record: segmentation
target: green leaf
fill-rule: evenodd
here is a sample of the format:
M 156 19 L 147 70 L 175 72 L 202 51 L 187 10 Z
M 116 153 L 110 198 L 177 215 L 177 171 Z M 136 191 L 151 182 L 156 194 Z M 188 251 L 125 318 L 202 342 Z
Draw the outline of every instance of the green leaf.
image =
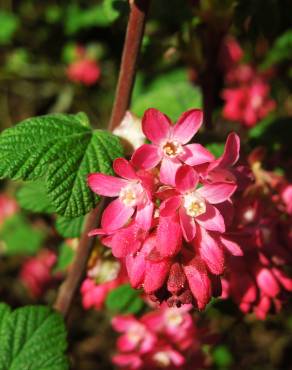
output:
M 129 8 L 128 3 L 128 1 L 122 0 L 104 0 L 103 3 L 103 8 L 105 15 L 109 21 L 109 22 L 113 22 L 115 21 L 119 18 L 122 13 L 126 13 Z
M 0 178 L 5 178 L 29 180 L 35 180 L 41 178 L 45 178 L 48 194 L 55 208 L 56 212 L 67 217 L 77 217 L 87 213 L 95 206 L 99 198 L 90 190 L 87 184 L 87 174 L 94 172 L 112 173 L 112 160 L 122 155 L 122 148 L 117 137 L 108 132 L 100 130 L 93 131 L 88 125 L 87 117 L 83 114 L 72 115 L 54 114 L 25 120 L 14 127 L 6 129 L 0 136 L 0 154 L 1 158 L 0 169 Z
M 274 44 L 270 50 L 269 50 L 261 67 L 264 68 L 268 68 L 275 64 L 285 61 L 290 60 L 292 60 L 292 30 L 290 29 L 277 38 Z
M 3 323 L 6 318 L 10 314 L 11 310 L 9 306 L 3 303 L 0 303 L 0 334 L 1 332 Z
M 23 209 L 33 212 L 40 213 L 54 213 L 54 208 L 52 202 L 48 196 L 45 182 L 38 180 L 39 181 L 25 183 L 17 193 L 16 196 L 18 202 Z
M 65 326 L 61 316 L 48 307 L 42 306 L 26 306 L 15 310 L 11 313 L 6 315 L 2 321 L 0 333 L 0 369 L 11 370 L 65 370 L 69 369 L 69 364 L 67 359 L 64 354 L 67 347 Z
M 15 14 L 2 10 L 0 12 L 0 25 L 1 23 L 0 32 L 0 45 L 4 45 L 8 44 L 11 40 L 13 36 L 19 25 L 19 20 Z
M 233 363 L 233 358 L 231 353 L 228 347 L 224 345 L 220 345 L 215 348 L 212 355 L 213 355 L 213 359 L 217 366 L 226 370 L 230 367 L 229 366 Z
M 205 146 L 214 156 L 218 158 L 219 157 L 223 154 L 225 145 L 224 143 L 208 143 L 210 144 L 206 144 Z
M 56 221 L 55 225 L 57 230 L 59 234 L 65 238 L 75 238 L 80 236 L 81 234 L 85 218 L 86 217 L 82 216 L 75 218 L 69 218 L 61 216 L 59 216 Z
M 141 90 L 141 86 L 139 86 L 140 94 L 135 93 L 132 106 L 132 111 L 139 116 L 142 116 L 145 110 L 151 107 L 158 109 L 168 115 L 174 120 L 177 120 L 181 113 L 191 108 L 202 108 L 202 99 L 200 89 L 192 84 L 188 79 L 185 71 L 181 70 L 177 70 L 170 73 L 168 73 L 156 79 L 148 86 Z
M 42 245 L 45 236 L 44 232 L 38 229 L 32 227 L 25 219 L 21 214 L 17 214 L 6 220 L 0 231 L 0 241 L 2 245 L 3 252 L 8 255 L 22 254 L 27 255 L 33 255 L 39 250 Z
M 133 314 L 137 313 L 141 310 L 144 305 L 143 301 L 140 297 L 140 292 L 132 288 L 129 284 L 125 284 L 120 286 L 109 293 L 106 300 L 106 307 L 111 311 L 115 313 L 121 313 L 126 314 L 133 313 Z
M 57 262 L 54 268 L 54 272 L 65 272 L 70 264 L 72 263 L 73 259 L 75 254 L 73 249 L 65 243 L 62 243 L 59 249 L 59 253 Z

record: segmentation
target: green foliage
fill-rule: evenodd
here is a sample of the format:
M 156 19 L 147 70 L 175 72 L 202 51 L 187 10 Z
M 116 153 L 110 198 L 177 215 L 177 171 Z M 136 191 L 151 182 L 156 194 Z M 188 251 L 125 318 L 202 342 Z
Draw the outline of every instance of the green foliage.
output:
M 54 208 L 50 199 L 48 196 L 45 181 L 37 180 L 39 181 L 25 183 L 19 190 L 16 195 L 17 200 L 21 207 L 26 210 L 37 213 L 54 213 Z
M 4 45 L 9 44 L 13 36 L 19 25 L 19 20 L 15 14 L 2 10 L 0 10 L 0 45 Z
M 36 253 L 40 248 L 45 237 L 44 232 L 39 229 L 32 227 L 21 214 L 17 214 L 6 220 L 0 231 L 0 238 L 1 248 L 6 255 L 16 255 L 14 254 L 32 255 Z
M 56 221 L 56 228 L 59 234 L 65 238 L 72 238 L 79 237 L 81 234 L 84 222 L 84 216 L 82 216 L 74 218 L 69 218 L 61 216 L 59 216 Z
M 124 14 L 129 10 L 128 1 L 122 0 L 103 0 L 103 7 L 104 13 L 109 22 L 113 22 L 117 20 L 120 16 L 122 14 Z
M 232 355 L 229 349 L 229 348 L 224 345 L 220 345 L 215 348 L 212 354 L 213 355 L 213 359 L 218 368 L 224 370 L 222 369 L 227 370 L 229 367 L 233 362 L 233 360 Z
M 61 245 L 59 249 L 59 253 L 57 262 L 54 268 L 54 271 L 55 273 L 60 272 L 65 272 L 70 264 L 72 263 L 74 256 L 75 253 L 74 252 L 72 248 L 65 243 L 61 244 Z
M 106 305 L 107 309 L 108 309 L 114 313 L 131 314 L 129 313 L 135 314 L 139 312 L 143 307 L 144 303 L 140 296 L 139 291 L 135 290 L 128 284 L 124 284 L 111 291 L 108 295 L 106 301 Z
M 87 174 L 94 172 L 112 173 L 111 165 L 114 158 L 122 155 L 122 149 L 118 138 L 108 132 L 100 130 L 93 131 L 89 126 L 86 114 L 69 115 L 61 114 L 56 114 L 27 119 L 14 127 L 4 130 L 0 137 L 0 154 L 2 160 L 0 164 L 0 177 L 13 179 L 32 180 L 43 178 L 46 183 L 47 193 L 53 204 L 56 212 L 67 217 L 77 217 L 85 214 L 96 205 L 98 198 L 87 186 Z
M 292 58 L 292 30 L 288 30 L 283 34 L 279 37 L 276 40 L 274 44 L 270 50 L 268 52 L 262 65 L 262 68 L 268 68 L 275 64 L 285 61 L 291 60 Z
M 205 147 L 217 158 L 221 156 L 223 154 L 225 145 L 224 143 L 209 143 L 211 144 L 206 144 Z
M 139 92 L 135 91 L 132 107 L 132 111 L 139 116 L 142 116 L 145 110 L 150 107 L 153 107 L 160 110 L 170 116 L 175 121 L 181 113 L 191 108 L 202 108 L 202 99 L 200 89 L 197 87 L 192 85 L 188 78 L 185 70 L 176 70 L 157 77 L 147 86 L 143 87 L 139 86 Z
M 69 364 L 67 359 L 64 354 L 67 347 L 65 326 L 62 317 L 58 314 L 52 311 L 49 307 L 41 306 L 28 306 L 17 309 L 11 312 L 8 305 L 0 304 L 0 369 L 15 370 L 64 370 L 69 369 Z

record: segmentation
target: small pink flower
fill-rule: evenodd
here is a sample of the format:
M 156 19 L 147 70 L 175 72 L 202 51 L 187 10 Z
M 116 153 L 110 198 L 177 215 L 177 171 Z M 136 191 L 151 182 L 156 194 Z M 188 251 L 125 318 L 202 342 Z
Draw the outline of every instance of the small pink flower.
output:
M 26 260 L 22 266 L 20 274 L 20 278 L 22 282 L 27 288 L 31 295 L 36 298 L 42 296 L 45 292 L 52 284 L 56 279 L 52 273 L 52 269 L 57 259 L 56 254 L 50 250 L 46 249 L 42 249 L 36 257 L 32 257 Z
M 66 72 L 69 79 L 73 82 L 81 83 L 87 86 L 91 86 L 95 84 L 99 79 L 101 74 L 101 71 L 99 66 L 96 61 L 89 59 L 82 59 L 76 61 L 69 65 Z
M 214 158 L 212 154 L 199 144 L 187 144 L 201 127 L 203 118 L 202 111 L 193 109 L 186 112 L 181 116 L 176 124 L 172 125 L 170 120 L 167 116 L 155 109 L 151 108 L 146 111 L 142 120 L 142 128 L 145 135 L 153 144 L 145 144 L 138 148 L 133 155 L 132 160 L 135 166 L 139 168 L 150 169 L 156 167 L 161 161 L 160 172 L 160 180 L 164 183 L 174 185 L 174 181 L 176 172 L 183 162 L 192 166 L 212 161 Z
M 88 185 L 94 192 L 100 195 L 112 197 L 119 197 L 115 200 L 104 210 L 101 222 L 102 229 L 106 231 L 117 230 L 126 224 L 137 208 L 137 219 L 143 223 L 146 229 L 150 227 L 152 218 L 153 206 L 151 202 L 151 193 L 153 184 L 151 176 L 143 176 L 136 173 L 132 165 L 126 160 L 122 158 L 118 158 L 114 162 L 113 166 L 115 171 L 121 178 L 116 177 L 99 173 L 88 175 Z
M 221 69 L 225 72 L 227 72 L 231 69 L 242 59 L 243 55 L 243 51 L 238 42 L 236 39 L 229 35 L 225 37 L 222 43 L 221 48 L 219 54 L 219 65 Z
M 18 210 L 19 209 L 17 204 L 15 200 L 11 198 L 4 194 L 1 194 L 0 197 L 0 225 L 9 217 L 15 214 Z

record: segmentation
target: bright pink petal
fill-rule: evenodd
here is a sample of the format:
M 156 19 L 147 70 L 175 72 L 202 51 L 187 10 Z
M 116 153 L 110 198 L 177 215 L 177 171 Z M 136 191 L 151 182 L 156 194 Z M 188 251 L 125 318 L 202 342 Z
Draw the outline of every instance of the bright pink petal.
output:
M 280 289 L 279 285 L 276 279 L 272 273 L 266 268 L 263 268 L 257 272 L 256 280 L 261 290 L 268 296 L 273 298 L 274 297 L 279 293 Z
M 204 262 L 197 257 L 192 259 L 188 264 L 184 266 L 184 271 L 186 275 L 192 293 L 196 299 L 198 307 L 200 310 L 204 309 L 207 304 L 210 300 L 211 296 L 211 286 L 207 271 Z
M 228 251 L 230 253 L 235 256 L 242 256 L 243 254 L 243 252 L 240 246 L 235 242 L 221 235 L 220 238 L 220 240 L 223 245 Z
M 170 267 L 170 260 L 166 259 L 159 262 L 157 262 L 147 261 L 143 286 L 146 293 L 149 294 L 154 292 L 162 286 L 168 274 Z
M 173 197 L 169 198 L 162 202 L 161 207 L 160 205 L 159 212 L 160 216 L 164 217 L 173 216 L 178 208 L 180 207 L 181 203 L 181 196 L 171 196 Z
M 131 216 L 132 216 L 134 212 L 134 208 L 124 205 L 119 199 L 115 199 L 117 200 L 112 201 L 109 205 L 104 211 L 103 213 L 101 222 L 102 228 L 109 231 L 118 229 L 126 224 Z
M 118 315 L 113 318 L 111 323 L 114 329 L 119 332 L 125 332 L 129 330 L 133 325 L 137 324 L 137 320 L 131 315 L 127 315 L 121 316 Z
M 200 215 L 195 218 L 196 222 L 198 223 L 204 228 L 208 230 L 213 231 L 221 232 L 221 233 L 225 232 L 225 225 L 223 216 L 221 214 L 218 209 L 210 204 L 206 203 L 206 211 L 205 213 Z
M 96 229 L 91 230 L 88 234 L 89 237 L 97 235 L 105 235 L 109 233 L 105 230 L 101 228 L 98 228 Z
M 174 159 L 169 159 L 168 157 L 164 157 L 161 164 L 160 171 L 160 180 L 163 184 L 175 186 L 175 178 L 177 170 L 181 167 L 181 163 L 178 160 Z
M 194 219 L 186 214 L 185 210 L 181 206 L 179 213 L 180 218 L 180 222 L 184 238 L 187 242 L 189 242 L 193 240 L 195 236 L 196 232 L 196 225 Z
M 218 158 L 218 159 L 211 163 L 208 169 L 209 171 L 217 167 L 225 168 L 233 165 L 238 161 L 240 148 L 240 139 L 238 135 L 234 133 L 230 133 L 227 138 L 225 146 L 224 152 L 221 157 Z
M 200 110 L 192 109 L 182 114 L 178 121 L 173 128 L 172 138 L 176 140 L 182 144 L 189 142 L 199 129 L 201 127 L 203 120 L 203 112 Z
M 143 230 L 148 231 L 150 228 L 152 223 L 152 219 L 154 206 L 152 202 L 149 202 L 144 205 L 143 205 L 137 207 L 137 211 L 135 219 L 136 223 L 140 225 L 143 229 Z
M 114 160 L 113 164 L 113 168 L 116 174 L 121 177 L 130 180 L 134 180 L 138 179 L 138 178 L 134 169 L 130 163 L 124 158 L 118 158 Z
M 198 183 L 199 179 L 199 177 L 195 170 L 191 167 L 187 165 L 182 165 L 177 171 L 175 179 L 176 188 L 182 193 L 187 193 L 185 192 L 191 191 L 195 189 Z
M 113 363 L 121 367 L 125 368 L 125 367 L 133 369 L 139 369 L 142 365 L 143 363 L 138 354 L 131 353 L 129 354 L 117 354 L 112 357 L 112 359 Z
M 213 162 L 214 158 L 213 154 L 209 152 L 206 148 L 199 144 L 190 144 L 184 146 L 184 151 L 179 157 L 180 160 L 187 164 L 191 166 L 194 166 L 209 162 Z
M 215 183 L 213 184 L 207 184 L 197 190 L 198 193 L 210 203 L 213 204 L 221 203 L 229 199 L 235 191 L 237 187 L 238 186 L 232 183 Z
M 138 253 L 137 256 L 129 255 L 125 258 L 127 272 L 129 277 L 130 282 L 133 287 L 136 288 L 140 287 L 144 279 L 145 270 L 146 264 L 144 255 Z
M 139 234 L 140 230 L 140 226 L 134 223 L 131 226 L 123 228 L 119 230 L 114 233 L 111 239 L 106 245 L 112 248 L 112 253 L 115 257 L 120 258 L 126 257 L 127 255 L 136 253 L 141 245 L 142 241 Z
M 198 232 L 194 243 L 199 246 L 199 252 L 201 257 L 203 261 L 205 261 L 206 265 L 210 271 L 212 273 L 216 275 L 222 274 L 224 269 L 224 254 L 222 249 L 219 244 L 207 231 L 200 227 L 200 232 Z
M 88 184 L 91 189 L 91 190 L 100 195 L 112 197 L 119 195 L 120 190 L 129 183 L 128 182 L 127 180 L 122 179 L 112 176 L 99 173 L 94 173 L 87 176 Z
M 169 136 L 170 127 L 171 123 L 168 117 L 156 109 L 150 107 L 144 114 L 142 121 L 142 126 L 143 132 L 147 138 L 155 144 L 159 144 L 162 141 L 167 140 Z
M 160 217 L 158 226 L 157 230 L 157 234 L 156 238 L 157 242 L 156 248 L 159 253 L 162 257 L 166 257 L 173 256 L 178 253 L 182 246 L 182 237 L 181 228 L 179 223 L 178 216 L 174 216 L 170 217 Z
M 144 144 L 136 150 L 133 154 L 131 161 L 135 167 L 142 169 L 149 169 L 153 168 L 159 163 L 162 158 L 162 153 L 160 153 L 160 149 L 157 146 L 149 144 Z

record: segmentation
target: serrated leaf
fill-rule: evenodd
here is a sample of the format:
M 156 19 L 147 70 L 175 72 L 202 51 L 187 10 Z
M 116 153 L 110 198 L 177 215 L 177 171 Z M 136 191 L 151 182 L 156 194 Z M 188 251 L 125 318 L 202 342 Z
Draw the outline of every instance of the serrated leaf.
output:
M 33 255 L 39 250 L 42 245 L 45 236 L 44 232 L 40 230 L 35 228 L 29 223 L 25 219 L 21 214 L 16 214 L 10 218 L 5 221 L 0 231 L 0 240 L 4 254 L 11 255 L 19 254 L 28 255 Z
M 139 95 L 135 92 L 131 110 L 139 116 L 143 115 L 144 111 L 150 107 L 156 108 L 170 116 L 170 119 L 177 120 L 181 113 L 191 108 L 202 108 L 202 99 L 200 89 L 192 84 L 187 78 L 185 71 L 179 70 L 175 70 L 160 77 L 153 81 L 148 87 L 141 91 L 141 85 Z
M 85 218 L 86 217 L 82 216 L 75 218 L 69 218 L 61 216 L 59 216 L 56 221 L 55 225 L 57 230 L 59 234 L 65 238 L 76 238 L 80 236 L 81 234 Z
M 88 188 L 86 179 L 88 174 L 94 172 L 112 173 L 112 160 L 122 155 L 122 148 L 118 138 L 108 132 L 100 130 L 93 130 L 87 126 L 84 114 L 72 115 L 56 114 L 27 119 L 14 127 L 5 130 L 0 137 L 0 153 L 1 157 L 0 170 L 0 177 L 5 178 L 29 180 L 35 180 L 41 178 L 45 179 L 49 196 L 52 201 L 57 213 L 69 217 L 77 217 L 87 213 L 95 206 L 99 198 Z
M 111 291 L 108 295 L 106 301 L 106 308 L 115 313 L 120 313 L 127 314 L 131 313 L 134 314 L 139 312 L 142 308 L 144 304 L 143 300 L 140 297 L 140 292 L 132 288 L 129 284 L 124 284 Z
M 3 323 L 6 318 L 10 314 L 11 310 L 9 306 L 3 303 L 0 303 L 0 334 L 1 332 Z
M 61 316 L 48 307 L 42 306 L 26 306 L 15 310 L 5 317 L 1 327 L 0 336 L 0 369 L 11 370 L 65 370 L 69 369 L 69 365 L 64 353 L 67 347 L 65 326 Z
M 57 262 L 54 268 L 54 271 L 55 273 L 60 272 L 65 272 L 70 264 L 72 263 L 75 253 L 73 249 L 65 243 L 64 243 L 60 246 L 59 251 L 59 253 Z
M 54 208 L 50 199 L 47 193 L 46 185 L 44 181 L 39 181 L 26 183 L 22 186 L 20 190 L 16 193 L 16 197 L 18 202 L 23 209 L 33 212 L 40 213 L 54 213 Z

